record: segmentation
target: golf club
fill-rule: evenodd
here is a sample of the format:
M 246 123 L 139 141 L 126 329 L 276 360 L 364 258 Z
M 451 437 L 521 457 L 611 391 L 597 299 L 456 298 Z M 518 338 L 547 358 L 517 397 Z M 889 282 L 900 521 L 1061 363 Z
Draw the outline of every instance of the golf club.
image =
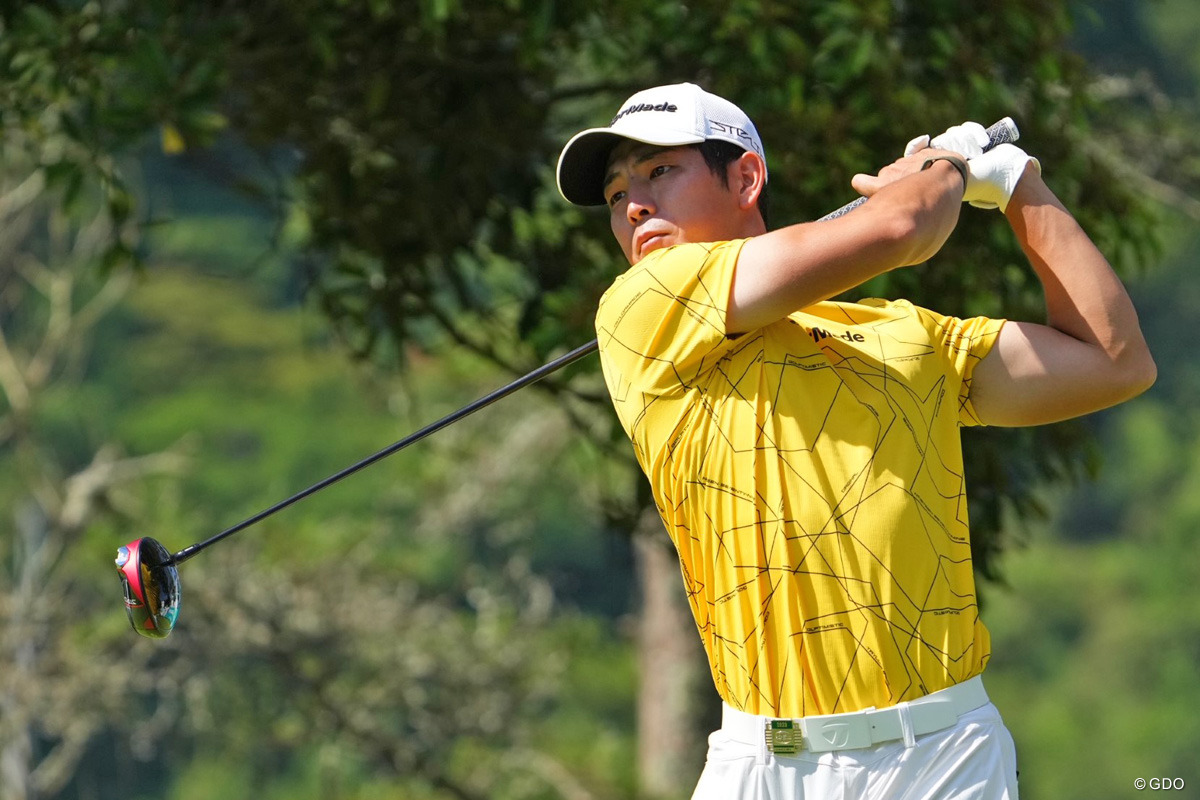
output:
M 592 340 L 458 410 L 225 530 L 204 541 L 192 545 L 174 554 L 152 537 L 143 537 L 119 548 L 115 562 L 123 587 L 126 609 L 132 626 L 137 633 L 152 638 L 165 638 L 173 629 L 180 609 L 180 585 L 177 566 L 206 548 L 248 527 L 459 420 L 593 352 L 599 344 Z
M 242 530 L 455 422 L 597 350 L 598 340 L 592 340 L 460 409 L 225 530 L 209 538 L 173 554 L 155 539 L 145 536 L 119 548 L 115 562 L 122 583 L 126 610 L 133 629 L 139 634 L 151 638 L 166 638 L 173 630 L 179 614 L 181 597 L 177 566 L 210 546 Z M 1015 142 L 1020 134 L 1011 118 L 1007 117 L 988 128 L 989 142 L 985 150 L 1005 142 Z M 824 221 L 836 218 L 861 205 L 867 199 L 861 197 L 818 220 Z

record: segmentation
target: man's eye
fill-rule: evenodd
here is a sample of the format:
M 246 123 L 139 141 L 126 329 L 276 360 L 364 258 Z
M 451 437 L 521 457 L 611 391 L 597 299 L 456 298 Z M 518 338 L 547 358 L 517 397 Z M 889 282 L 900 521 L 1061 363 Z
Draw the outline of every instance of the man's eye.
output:
M 617 191 L 612 194 L 608 199 L 608 204 L 610 208 L 615 206 L 626 194 L 622 191 Z
M 671 168 L 667 165 L 660 165 L 655 167 L 654 167 L 650 174 L 651 178 L 660 176 L 669 170 Z

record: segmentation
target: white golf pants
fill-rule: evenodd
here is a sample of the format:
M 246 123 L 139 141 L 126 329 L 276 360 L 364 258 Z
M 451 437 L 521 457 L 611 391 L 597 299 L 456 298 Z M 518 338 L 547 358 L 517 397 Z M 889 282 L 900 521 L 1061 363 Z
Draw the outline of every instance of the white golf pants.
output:
M 710 735 L 707 762 L 692 800 L 1018 800 L 1014 742 L 994 705 L 989 703 L 959 717 L 956 725 L 914 738 L 907 747 L 904 741 L 891 741 L 865 748 L 818 753 L 803 751 L 795 755 L 778 755 L 768 752 L 763 736 L 756 741 L 739 741 L 723 728 Z

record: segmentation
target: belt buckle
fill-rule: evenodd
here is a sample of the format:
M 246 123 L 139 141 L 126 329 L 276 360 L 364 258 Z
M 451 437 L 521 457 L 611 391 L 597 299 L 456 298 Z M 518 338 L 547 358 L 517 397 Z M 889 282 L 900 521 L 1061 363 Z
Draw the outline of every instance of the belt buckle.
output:
M 776 755 L 796 755 L 803 747 L 803 737 L 800 727 L 795 721 L 788 719 L 773 719 L 766 722 L 765 729 L 765 740 L 768 751 Z

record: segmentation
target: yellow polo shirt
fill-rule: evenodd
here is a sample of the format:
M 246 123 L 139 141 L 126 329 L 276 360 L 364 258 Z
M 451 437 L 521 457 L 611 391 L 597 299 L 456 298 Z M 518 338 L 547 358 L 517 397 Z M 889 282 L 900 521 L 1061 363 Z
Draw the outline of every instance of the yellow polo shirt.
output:
M 680 557 L 685 587 L 722 699 L 749 713 L 791 717 L 891 706 L 966 680 L 982 672 L 990 654 L 989 634 L 979 618 L 971 563 L 959 426 L 977 424 L 969 398 L 972 368 L 991 348 L 1004 320 L 948 318 L 903 301 L 821 302 L 736 339 L 725 336 L 725 314 L 734 268 L 743 241 L 679 246 L 652 253 L 616 280 L 601 300 L 596 319 L 602 367 L 610 393 Z

